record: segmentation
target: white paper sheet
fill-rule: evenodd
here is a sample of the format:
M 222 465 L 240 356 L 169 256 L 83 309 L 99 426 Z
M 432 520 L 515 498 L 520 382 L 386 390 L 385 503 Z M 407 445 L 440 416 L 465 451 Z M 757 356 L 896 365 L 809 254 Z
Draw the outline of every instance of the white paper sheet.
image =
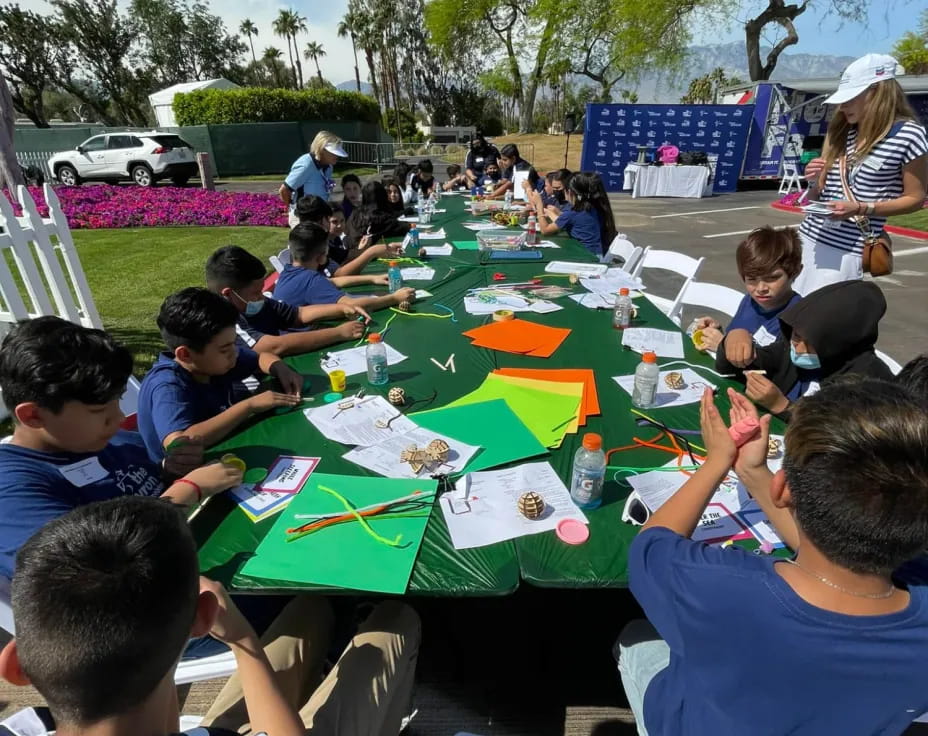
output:
M 366 359 L 366 344 L 356 347 L 330 353 L 320 361 L 322 369 L 328 374 L 335 370 L 342 370 L 349 376 L 367 372 Z M 406 356 L 384 343 L 386 348 L 388 365 L 393 365 L 406 359 Z
M 614 309 L 615 294 L 600 294 L 589 292 L 578 294 L 572 294 L 568 297 L 582 306 L 592 309 Z
M 548 462 L 535 462 L 503 470 L 471 473 L 467 477 L 470 484 L 466 491 L 466 500 L 454 498 L 454 494 L 448 493 L 440 497 L 440 505 L 455 549 L 464 549 L 483 546 L 520 537 L 553 530 L 561 520 L 569 518 L 587 524 L 586 516 L 571 501 L 569 491 Z M 534 491 L 544 498 L 546 508 L 540 519 L 529 520 L 518 511 L 518 498 L 527 491 Z
M 707 386 L 715 390 L 716 386 L 708 381 L 691 369 L 686 368 L 678 371 L 660 371 L 658 387 L 653 408 L 664 408 L 689 404 L 700 402 L 704 390 Z M 614 381 L 630 395 L 634 392 L 634 375 L 612 377 Z M 669 388 L 665 380 L 667 375 L 674 372 L 681 373 L 684 383 L 683 388 L 675 389 Z
M 304 415 L 326 438 L 348 445 L 374 445 L 386 439 L 400 435 L 417 428 L 416 424 L 406 416 L 397 416 L 402 413 L 380 396 L 372 396 L 357 400 L 354 407 L 343 410 L 338 409 L 341 402 L 334 402 L 318 408 L 305 410 Z M 377 426 L 378 422 L 385 423 L 393 419 L 388 428 Z
M 423 300 L 432 297 L 433 295 L 432 293 L 424 289 L 417 289 L 415 293 L 415 300 Z
M 449 256 L 453 254 L 453 247 L 450 243 L 446 243 L 441 246 L 425 246 L 424 249 L 427 256 Z
M 444 240 L 447 236 L 443 228 L 441 228 L 435 231 L 423 232 L 419 234 L 419 240 Z
M 290 493 L 295 493 L 300 490 L 305 482 L 315 469 L 320 461 L 320 457 L 304 457 L 284 455 L 276 459 L 265 478 L 259 485 L 259 490 L 263 492 Z
M 409 216 L 403 215 L 396 219 L 400 222 L 409 223 L 419 223 L 419 216 Z
M 587 263 L 560 261 L 550 261 L 545 268 L 545 272 L 549 273 L 566 274 L 575 274 L 585 277 L 596 275 L 602 276 L 609 269 L 605 264 Z
M 600 278 L 580 278 L 580 284 L 590 292 L 615 295 L 622 288 L 638 291 L 644 290 L 645 286 L 640 279 L 632 276 L 620 268 L 610 268 Z
M 650 328 L 627 328 L 623 331 L 622 340 L 622 345 L 627 346 L 639 353 L 653 351 L 660 357 L 684 359 L 684 350 L 681 332 L 662 330 Z
M 433 279 L 435 274 L 435 269 L 428 267 L 408 267 L 406 268 L 401 268 L 401 272 L 403 281 L 428 281 Z
M 523 182 L 528 180 L 528 176 L 529 172 L 527 171 L 515 171 L 513 175 L 513 199 L 521 201 L 525 201 L 525 193 L 523 185 Z
M 402 434 L 397 433 L 383 439 L 375 445 L 354 448 L 342 457 L 363 467 L 390 478 L 428 478 L 432 472 L 445 474 L 459 472 L 479 450 L 479 447 L 460 442 L 454 439 L 420 427 L 416 427 Z M 447 463 L 435 468 L 430 472 L 428 468 L 423 468 L 417 475 L 409 463 L 399 461 L 401 453 L 413 445 L 423 449 L 434 439 L 441 439 L 448 443 L 450 449 Z
M 465 228 L 472 231 L 506 229 L 505 226 L 494 223 L 488 219 L 486 221 L 480 222 L 468 222 L 462 223 Z
M 243 484 L 229 490 L 231 495 L 235 498 L 239 506 L 251 516 L 254 522 L 281 510 L 289 504 L 295 494 L 290 492 L 262 492 L 253 484 Z
M 563 306 L 547 300 L 539 300 L 531 303 L 528 310 L 540 314 L 545 314 L 562 310 Z
M 552 241 L 548 240 L 542 240 L 537 243 L 526 247 L 535 248 L 561 248 L 558 244 Z

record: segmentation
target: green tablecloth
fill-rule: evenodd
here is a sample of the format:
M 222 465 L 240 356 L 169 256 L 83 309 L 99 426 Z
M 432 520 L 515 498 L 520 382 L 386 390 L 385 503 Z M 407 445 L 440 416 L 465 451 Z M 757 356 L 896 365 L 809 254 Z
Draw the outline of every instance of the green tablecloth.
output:
M 456 250 L 454 256 L 429 258 L 429 265 L 437 269 L 434 281 L 410 284 L 433 292 L 433 297 L 415 306 L 416 313 L 443 313 L 430 305 L 440 303 L 454 310 L 454 320 L 404 315 L 394 318 L 386 341 L 409 358 L 390 369 L 390 386 L 400 385 L 412 399 L 438 394 L 429 408 L 438 408 L 475 389 L 494 368 L 593 368 L 603 415 L 590 417 L 586 426 L 545 457 L 568 484 L 572 460 L 586 430 L 602 434 L 605 449 L 628 444 L 633 436 L 651 437 L 655 431 L 635 426 L 628 396 L 611 378 L 633 372 L 641 356 L 620 346 L 621 334 L 611 328 L 611 313 L 584 308 L 565 297 L 558 301 L 565 309 L 544 315 L 521 313 L 520 318 L 573 330 L 551 358 L 541 359 L 471 347 L 462 332 L 488 322 L 488 317 L 471 316 L 463 310 L 463 297 L 468 288 L 491 285 L 494 272 L 505 273 L 507 281 L 524 281 L 543 273 L 548 260 L 591 261 L 592 257 L 577 242 L 558 237 L 559 249 L 544 249 L 544 262 L 491 262 L 482 266 L 480 252 Z M 627 550 L 637 528 L 621 523 L 620 515 L 628 487 L 607 478 L 602 507 L 590 513 L 590 540 L 574 548 L 559 541 L 552 531 L 482 548 L 454 550 L 441 512 L 433 512 L 408 588 L 409 593 L 435 595 L 499 595 L 514 592 L 521 579 L 543 587 L 614 587 L 627 585 Z M 241 575 L 239 570 L 274 522 L 273 518 L 254 525 L 228 498 L 214 498 L 194 520 L 194 530 L 201 542 L 200 561 L 203 572 L 240 591 L 305 589 Z M 297 411 L 263 420 L 243 430 L 215 448 L 216 452 L 235 452 L 252 468 L 267 467 L 280 454 L 321 456 L 323 472 L 365 475 L 372 473 L 340 458 L 349 448 L 326 439 Z M 475 235 L 460 224 L 471 217 L 464 210 L 464 197 L 443 199 L 449 214 L 436 216 L 436 222 L 445 228 L 449 240 L 472 240 Z M 289 359 L 290 364 L 312 379 L 309 394 L 319 397 L 327 390 L 327 379 L 320 370 L 318 353 Z M 699 429 L 697 405 L 655 411 L 661 420 L 675 427 Z M 675 330 L 675 326 L 646 299 L 638 299 L 638 325 Z M 626 451 L 617 462 L 656 468 L 671 457 L 654 449 Z M 709 361 L 685 341 L 688 361 L 709 366 Z M 456 373 L 441 371 L 429 358 L 443 362 L 454 353 Z M 348 393 L 367 386 L 364 375 L 349 376 Z M 381 312 L 374 317 L 382 325 L 392 312 Z M 566 279 L 552 279 L 553 283 L 567 284 Z

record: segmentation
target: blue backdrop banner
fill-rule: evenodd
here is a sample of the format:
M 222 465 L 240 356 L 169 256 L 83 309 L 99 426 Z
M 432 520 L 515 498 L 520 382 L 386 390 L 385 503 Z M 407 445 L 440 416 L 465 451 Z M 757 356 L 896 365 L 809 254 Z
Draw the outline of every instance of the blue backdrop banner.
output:
M 682 151 L 705 151 L 711 158 L 718 157 L 713 185 L 714 192 L 736 192 L 755 105 L 588 104 L 586 108 L 584 141 L 580 167 L 586 171 L 596 171 L 601 175 L 608 191 L 620 191 L 623 187 L 625 169 L 628 163 L 636 161 L 640 147 L 645 146 L 652 155 L 660 145 L 675 145 Z

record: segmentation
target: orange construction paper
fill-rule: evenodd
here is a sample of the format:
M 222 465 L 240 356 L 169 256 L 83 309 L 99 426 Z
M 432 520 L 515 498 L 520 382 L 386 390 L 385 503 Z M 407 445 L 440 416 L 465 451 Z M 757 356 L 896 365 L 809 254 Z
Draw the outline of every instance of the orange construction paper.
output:
M 507 320 L 509 321 L 494 322 L 468 331 L 462 334 L 473 339 L 473 346 L 501 351 L 538 357 L 550 357 L 571 332 L 570 328 L 556 328 L 519 319 Z
M 601 414 L 601 409 L 599 404 L 594 372 L 590 369 L 532 369 L 503 368 L 492 371 L 496 374 L 567 383 L 584 382 L 584 393 L 581 405 L 580 424 L 585 425 L 588 416 Z

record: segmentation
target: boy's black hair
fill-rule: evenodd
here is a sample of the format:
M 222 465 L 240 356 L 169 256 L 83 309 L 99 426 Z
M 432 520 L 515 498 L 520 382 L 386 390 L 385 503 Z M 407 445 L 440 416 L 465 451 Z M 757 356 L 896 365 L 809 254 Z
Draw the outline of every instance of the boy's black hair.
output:
M 572 176 L 573 175 L 571 171 L 565 168 L 561 168 L 549 172 L 546 177 L 549 182 L 558 181 L 563 182 L 565 187 L 567 187 Z
M 306 263 L 328 248 L 328 231 L 313 223 L 301 223 L 291 230 L 288 237 L 288 245 L 293 263 Z
M 33 402 L 57 414 L 69 400 L 91 405 L 102 405 L 120 397 L 132 372 L 133 360 L 131 353 L 104 331 L 84 327 L 54 316 L 44 316 L 16 323 L 0 345 L 0 387 L 5 405 L 12 414 L 16 406 L 25 402 Z
M 405 187 L 406 181 L 411 170 L 409 164 L 404 161 L 400 161 L 394 169 L 394 176 L 398 181 L 401 188 Z
M 354 174 L 350 173 L 344 175 L 341 180 L 341 186 L 343 190 L 347 183 L 356 183 L 360 188 L 362 185 L 360 178 Z
M 785 438 L 786 449 L 783 466 L 798 526 L 822 554 L 838 565 L 860 574 L 887 574 L 928 547 L 928 414 L 903 387 L 888 381 L 855 378 L 823 383 L 820 391 L 797 401 Z
M 157 320 L 157 324 L 168 350 L 172 352 L 181 346 L 185 346 L 200 353 L 222 330 L 235 325 L 239 317 L 238 311 L 231 303 L 221 296 L 201 287 L 188 287 L 168 296 L 162 304 Z
M 446 173 L 449 179 L 451 179 L 457 176 L 461 173 L 461 166 L 457 164 L 450 164 L 446 169 Z
M 245 288 L 257 280 L 265 278 L 267 272 L 262 262 L 243 248 L 233 245 L 220 247 L 208 258 L 205 269 L 206 281 L 209 289 L 218 293 L 224 288 L 230 288 L 234 290 Z
M 534 189 L 537 185 L 541 177 L 538 172 L 534 167 L 530 167 L 528 172 L 527 179 L 529 183 Z
M 175 664 L 188 639 L 195 616 L 199 589 L 196 546 L 181 508 L 159 499 L 131 495 L 79 507 L 42 527 L 18 552 L 12 591 L 12 607 L 16 624 L 17 653 L 23 670 L 46 700 L 58 725 L 87 726 L 127 712 L 145 701 Z
M 309 195 L 300 198 L 296 204 L 295 213 L 299 219 L 300 223 L 309 222 L 317 223 L 325 217 L 331 216 L 332 212 L 332 208 L 328 202 L 321 198 L 315 195 Z
M 908 362 L 897 376 L 896 381 L 905 387 L 918 400 L 925 410 L 928 410 L 928 354 L 923 354 Z
M 419 162 L 418 167 L 419 172 L 427 174 L 433 174 L 433 165 L 430 159 L 424 159 Z
M 511 144 L 505 144 L 500 150 L 500 155 L 507 158 L 511 158 L 517 161 L 520 159 L 520 154 L 517 145 L 509 143 Z

